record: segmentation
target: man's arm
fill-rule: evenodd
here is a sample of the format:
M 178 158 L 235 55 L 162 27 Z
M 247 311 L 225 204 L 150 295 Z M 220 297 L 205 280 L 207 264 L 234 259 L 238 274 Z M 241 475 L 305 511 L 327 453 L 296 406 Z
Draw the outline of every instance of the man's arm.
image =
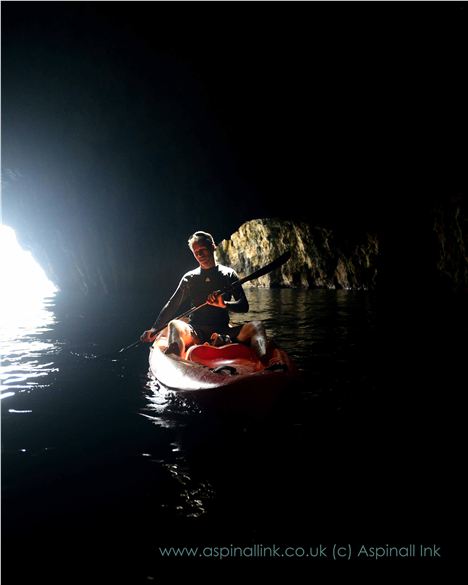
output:
M 169 300 L 160 312 L 152 327 L 153 331 L 159 329 L 177 316 L 180 308 L 189 297 L 187 282 L 185 275 L 181 280 L 176 290 Z
M 171 320 L 176 317 L 180 307 L 189 297 L 188 284 L 186 277 L 186 275 L 183 276 L 176 290 L 159 314 L 151 329 L 144 331 L 140 338 L 141 342 L 150 343 L 154 341 L 157 331 L 167 324 Z

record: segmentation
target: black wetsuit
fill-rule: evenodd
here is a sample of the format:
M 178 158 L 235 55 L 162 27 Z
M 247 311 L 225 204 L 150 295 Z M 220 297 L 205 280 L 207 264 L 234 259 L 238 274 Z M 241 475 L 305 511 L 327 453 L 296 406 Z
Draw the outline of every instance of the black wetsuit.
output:
M 153 325 L 153 329 L 158 329 L 178 315 L 182 306 L 190 301 L 190 307 L 195 307 L 204 303 L 210 293 L 223 289 L 239 280 L 237 273 L 231 268 L 219 264 L 209 269 L 198 268 L 188 272 L 183 276 L 175 292 L 161 311 Z M 229 334 L 233 340 L 240 331 L 241 326 L 230 328 L 229 323 L 229 311 L 241 313 L 249 311 L 249 307 L 247 299 L 241 286 L 234 288 L 232 293 L 224 293 L 223 298 L 226 303 L 227 309 L 211 306 L 206 306 L 193 313 L 190 318 L 190 325 L 201 342 L 208 341 L 212 333 Z

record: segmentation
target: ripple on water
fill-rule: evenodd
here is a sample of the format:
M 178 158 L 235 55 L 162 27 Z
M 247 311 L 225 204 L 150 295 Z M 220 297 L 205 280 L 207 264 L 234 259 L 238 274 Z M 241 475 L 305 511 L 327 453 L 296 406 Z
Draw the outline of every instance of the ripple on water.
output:
M 49 374 L 59 371 L 53 356 L 61 351 L 60 344 L 44 337 L 52 330 L 56 320 L 52 310 L 54 295 L 50 296 L 35 298 L 21 304 L 8 303 L 2 307 L 1 320 L 0 352 L 2 356 L 2 362 L 0 366 L 0 398 L 4 399 L 12 396 L 17 392 L 27 392 L 39 388 L 43 388 L 49 385 L 43 383 Z

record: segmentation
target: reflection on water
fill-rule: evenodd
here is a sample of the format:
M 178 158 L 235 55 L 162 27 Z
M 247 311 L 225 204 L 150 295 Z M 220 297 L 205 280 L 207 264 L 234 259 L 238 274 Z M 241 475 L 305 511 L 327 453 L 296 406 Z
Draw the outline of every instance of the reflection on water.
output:
M 179 436 L 170 443 L 168 453 L 161 459 L 152 459 L 150 454 L 142 454 L 162 469 L 172 487 L 167 497 L 162 497 L 158 507 L 169 514 L 174 514 L 178 517 L 194 519 L 199 518 L 207 514 L 210 502 L 215 498 L 215 490 L 207 478 L 196 478 L 192 475 L 191 464 L 187 459 L 185 439 Z M 147 403 L 140 414 L 160 429 L 170 429 L 179 432 L 191 426 L 195 420 L 203 421 L 200 417 L 203 413 L 196 402 L 179 396 L 172 390 L 166 388 L 155 380 L 149 369 L 144 386 Z
M 176 463 L 163 463 L 163 468 L 165 468 L 173 481 L 176 485 L 175 493 L 178 496 L 172 506 L 177 516 L 190 519 L 199 518 L 206 514 L 210 503 L 215 498 L 215 491 L 209 481 L 205 480 L 194 480 L 191 474 L 190 464 L 186 461 L 185 457 L 181 454 Z M 160 508 L 168 508 L 169 504 L 163 503 Z M 173 449 L 180 452 L 180 446 Z
M 15 312 L 9 304 L 2 303 L 0 319 L 1 324 L 0 343 L 0 349 L 2 360 L 0 367 L 1 395 L 2 399 L 13 395 L 17 392 L 27 392 L 37 387 L 43 387 L 47 385 L 46 375 L 58 371 L 54 357 L 59 349 L 57 344 L 43 338 L 47 332 L 51 332 L 56 321 L 52 309 L 55 294 L 44 298 L 31 298 L 21 306 L 15 305 Z
M 147 419 L 157 426 L 163 428 L 174 428 L 183 425 L 185 416 L 194 416 L 201 415 L 203 411 L 196 402 L 186 397 L 179 394 L 173 390 L 167 388 L 156 380 L 149 369 L 144 384 L 145 396 L 147 403 L 141 414 Z
M 250 308 L 249 313 L 233 317 L 241 317 L 240 322 L 257 319 L 264 322 L 268 335 L 276 340 L 295 360 L 300 370 L 309 373 L 316 371 L 316 359 L 329 353 L 335 353 L 347 346 L 349 341 L 355 339 L 361 333 L 372 328 L 374 324 L 374 310 L 369 295 L 349 291 L 280 289 L 275 290 L 251 288 L 247 290 Z

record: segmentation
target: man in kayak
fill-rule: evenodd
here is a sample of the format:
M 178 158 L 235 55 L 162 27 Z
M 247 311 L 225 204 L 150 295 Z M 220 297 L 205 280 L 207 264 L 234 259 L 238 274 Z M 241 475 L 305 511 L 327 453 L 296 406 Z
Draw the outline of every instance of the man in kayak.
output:
M 249 311 L 249 304 L 241 286 L 235 287 L 232 292 L 221 295 L 217 292 L 233 284 L 240 279 L 233 269 L 216 263 L 214 255 L 216 245 L 211 234 L 198 230 L 188 240 L 189 246 L 200 267 L 186 273 L 182 278 L 175 292 L 161 311 L 151 329 L 144 331 L 140 338 L 144 342 L 154 342 L 156 331 L 169 322 L 167 353 L 185 357 L 185 351 L 190 345 L 210 342 L 218 336 L 228 336 L 230 340 L 244 343 L 249 342 L 261 360 L 267 353 L 267 339 L 263 324 L 259 321 L 252 321 L 232 328 L 229 323 L 229 312 L 242 313 Z M 179 313 L 180 307 L 189 300 L 193 308 L 206 302 L 208 304 L 191 314 L 189 323 L 174 318 Z

